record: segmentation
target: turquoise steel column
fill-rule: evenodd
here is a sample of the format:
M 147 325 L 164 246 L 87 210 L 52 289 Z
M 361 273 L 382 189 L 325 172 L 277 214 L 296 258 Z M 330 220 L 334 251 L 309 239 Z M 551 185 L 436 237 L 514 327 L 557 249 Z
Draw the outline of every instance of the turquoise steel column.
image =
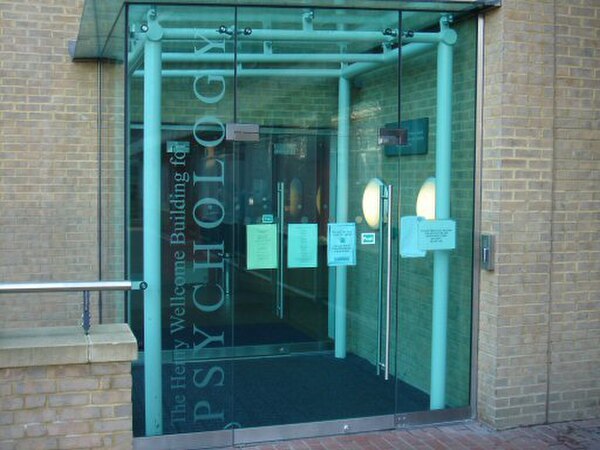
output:
M 450 215 L 452 115 L 453 50 L 453 46 L 457 40 L 456 32 L 448 28 L 448 18 L 442 18 L 440 25 L 440 40 L 438 44 L 437 65 L 437 105 L 436 140 L 436 220 L 449 219 Z M 446 365 L 447 343 L 447 314 L 448 306 L 449 250 L 436 250 L 434 254 L 434 267 L 432 321 L 431 368 L 430 409 L 443 409 L 445 405 Z
M 148 28 L 144 54 L 144 152 L 143 161 L 144 165 L 143 190 L 143 248 L 144 280 L 149 284 L 144 293 L 144 334 L 145 414 L 146 436 L 162 435 L 162 371 L 161 352 L 162 348 L 161 335 L 161 76 L 162 30 L 156 19 L 155 10 L 148 13 Z
M 341 224 L 348 221 L 348 183 L 349 149 L 350 109 L 350 79 L 340 76 L 339 81 L 338 104 L 338 138 L 337 161 L 337 179 L 336 222 Z M 339 265 L 336 269 L 336 291 L 335 314 L 335 358 L 346 358 L 347 294 L 347 268 Z

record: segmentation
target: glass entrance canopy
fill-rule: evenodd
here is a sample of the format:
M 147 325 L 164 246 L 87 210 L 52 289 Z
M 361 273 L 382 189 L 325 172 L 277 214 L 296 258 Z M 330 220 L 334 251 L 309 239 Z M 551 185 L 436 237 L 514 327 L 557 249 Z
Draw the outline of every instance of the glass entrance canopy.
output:
M 104 229 L 113 234 L 115 252 L 121 249 L 125 277 L 149 283 L 143 295 L 130 295 L 125 315 L 139 343 L 140 358 L 133 366 L 134 434 L 140 447 L 168 441 L 170 448 L 198 448 L 198 441 L 210 448 L 282 438 L 392 428 L 411 414 L 446 412 L 468 417 L 470 400 L 475 161 L 475 98 L 477 23 L 470 15 L 498 2 L 298 1 L 281 6 L 272 1 L 212 2 L 86 2 L 75 58 L 101 58 L 101 149 L 105 193 L 102 197 L 110 219 Z M 434 185 L 433 216 L 419 212 L 422 185 Z
M 473 0 L 419 1 L 373 0 L 291 0 L 284 3 L 286 7 L 308 7 L 362 9 L 393 10 L 452 14 L 456 17 L 467 14 L 475 13 L 494 6 L 500 6 L 502 0 Z M 74 59 L 112 58 L 116 55 L 107 54 L 107 41 L 126 2 L 122 0 L 85 0 L 78 37 L 72 55 Z M 168 1 L 159 2 L 164 5 L 173 4 L 192 4 L 246 6 L 281 6 L 281 2 L 277 0 L 212 0 L 202 1 L 184 0 Z M 403 18 L 403 25 L 405 29 L 418 30 L 437 23 L 437 18 L 429 17 L 426 24 L 423 20 L 425 16 L 421 14 Z M 146 2 L 139 0 L 135 0 L 126 3 L 133 4 Z

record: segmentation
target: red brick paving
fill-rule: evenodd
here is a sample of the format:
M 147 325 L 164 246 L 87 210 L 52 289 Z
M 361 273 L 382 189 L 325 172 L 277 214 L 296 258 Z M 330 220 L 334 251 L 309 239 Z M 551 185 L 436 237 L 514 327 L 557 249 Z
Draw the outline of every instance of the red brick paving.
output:
M 393 450 L 398 449 L 433 450 L 540 450 L 544 449 L 555 450 L 600 450 L 600 419 L 519 428 L 505 431 L 494 431 L 476 422 L 465 422 L 453 424 L 359 434 L 295 440 L 242 447 L 246 450 Z

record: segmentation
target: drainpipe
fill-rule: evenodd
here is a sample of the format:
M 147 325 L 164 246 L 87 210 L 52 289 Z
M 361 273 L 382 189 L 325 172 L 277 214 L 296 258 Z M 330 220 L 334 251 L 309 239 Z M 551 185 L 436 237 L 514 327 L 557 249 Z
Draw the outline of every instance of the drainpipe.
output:
M 336 204 L 337 211 L 336 218 L 336 223 L 343 223 L 348 221 L 348 181 L 350 114 L 350 90 L 351 82 L 347 77 L 339 76 L 338 107 L 338 137 L 337 160 L 337 176 L 338 182 Z M 345 358 L 347 350 L 346 339 L 347 309 L 347 266 L 337 266 L 336 271 L 335 329 L 335 358 Z
M 162 367 L 161 354 L 162 348 L 161 333 L 161 171 L 161 77 L 162 29 L 156 20 L 156 10 L 151 10 L 148 14 L 146 40 L 144 50 L 144 131 L 143 160 L 144 166 L 143 189 L 143 248 L 144 280 L 149 284 L 144 294 L 144 346 L 145 414 L 146 436 L 154 436 L 162 434 Z
M 452 138 L 452 93 L 453 71 L 453 46 L 456 42 L 457 36 L 456 32 L 449 28 L 449 17 L 443 17 L 440 22 L 440 40 L 438 44 L 437 63 L 437 105 L 436 140 L 436 220 L 450 219 L 451 162 Z M 450 250 L 434 250 L 432 323 L 430 409 L 445 409 L 446 360 L 447 348 L 447 325 L 449 264 Z

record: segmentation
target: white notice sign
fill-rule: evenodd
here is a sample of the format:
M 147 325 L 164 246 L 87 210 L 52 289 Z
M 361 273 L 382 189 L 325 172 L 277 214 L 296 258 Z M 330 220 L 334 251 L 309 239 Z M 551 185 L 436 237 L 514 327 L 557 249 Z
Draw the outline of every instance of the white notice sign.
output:
M 356 223 L 330 223 L 328 226 L 328 266 L 343 266 L 356 265 Z
M 454 220 L 447 219 L 445 220 L 423 220 L 418 222 L 418 247 L 423 250 L 451 250 L 456 248 L 456 225 Z

